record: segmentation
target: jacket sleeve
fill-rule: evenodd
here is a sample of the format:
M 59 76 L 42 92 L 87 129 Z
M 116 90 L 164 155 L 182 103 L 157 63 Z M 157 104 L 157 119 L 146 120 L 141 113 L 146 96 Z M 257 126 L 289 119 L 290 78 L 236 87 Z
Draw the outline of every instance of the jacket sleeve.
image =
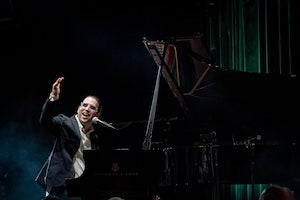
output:
M 59 100 L 54 101 L 50 101 L 50 100 L 51 99 L 47 98 L 42 107 L 42 109 L 39 120 L 41 127 L 52 131 L 54 134 L 57 133 L 56 127 L 58 127 L 60 119 L 59 121 L 59 117 L 60 118 L 57 114 L 56 109 L 57 111 L 57 105 Z

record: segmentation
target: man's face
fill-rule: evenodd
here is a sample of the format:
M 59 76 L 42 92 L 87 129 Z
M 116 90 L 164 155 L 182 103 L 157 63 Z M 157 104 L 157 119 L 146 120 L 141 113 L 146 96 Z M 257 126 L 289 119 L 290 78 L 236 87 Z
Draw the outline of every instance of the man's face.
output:
M 97 117 L 99 117 L 100 113 L 99 112 L 99 105 L 97 101 L 97 100 L 92 97 L 86 97 L 81 103 L 78 108 L 77 111 L 78 117 L 81 123 L 84 124 L 88 123 L 92 123 L 92 118 L 96 116 Z

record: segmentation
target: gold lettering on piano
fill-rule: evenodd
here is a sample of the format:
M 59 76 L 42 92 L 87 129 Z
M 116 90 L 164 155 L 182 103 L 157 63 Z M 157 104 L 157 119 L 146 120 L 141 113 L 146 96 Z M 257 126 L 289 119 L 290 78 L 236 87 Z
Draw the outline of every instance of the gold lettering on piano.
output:
M 112 177 L 121 176 L 127 177 L 130 176 L 139 176 L 139 173 L 137 172 L 98 172 L 100 173 L 96 173 L 92 175 L 99 176 L 103 176 L 101 177 L 106 176 Z

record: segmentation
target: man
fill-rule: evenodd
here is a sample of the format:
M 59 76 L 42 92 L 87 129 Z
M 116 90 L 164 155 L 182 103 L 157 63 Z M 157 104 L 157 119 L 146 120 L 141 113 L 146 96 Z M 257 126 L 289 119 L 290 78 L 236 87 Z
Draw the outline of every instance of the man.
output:
M 95 142 L 96 135 L 92 119 L 95 117 L 100 117 L 101 111 L 101 103 L 99 98 L 91 95 L 84 98 L 78 107 L 76 113 L 70 117 L 63 114 L 54 113 L 55 107 L 59 99 L 61 90 L 61 85 L 65 77 L 60 77 L 52 84 L 52 89 L 49 96 L 44 103 L 40 117 L 40 123 L 42 127 L 47 129 L 54 135 L 55 139 L 52 150 L 49 156 L 36 178 L 35 181 L 45 188 L 45 199 L 62 199 L 66 194 L 65 180 L 69 178 L 76 178 L 82 175 L 85 166 L 82 153 L 84 149 L 92 149 Z
M 295 200 L 294 193 L 294 192 L 292 191 L 287 187 L 280 186 L 276 185 L 272 185 L 263 190 L 261 194 L 260 195 L 259 200 Z

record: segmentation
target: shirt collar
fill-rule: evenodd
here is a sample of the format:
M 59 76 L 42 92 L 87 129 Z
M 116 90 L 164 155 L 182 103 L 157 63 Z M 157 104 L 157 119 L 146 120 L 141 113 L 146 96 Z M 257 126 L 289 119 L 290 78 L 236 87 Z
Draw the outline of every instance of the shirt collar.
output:
M 83 126 L 80 121 L 77 114 L 76 113 L 75 118 L 81 131 L 83 130 Z M 87 132 L 84 133 L 87 135 L 88 135 L 92 132 L 94 131 L 94 127 L 92 125 Z

